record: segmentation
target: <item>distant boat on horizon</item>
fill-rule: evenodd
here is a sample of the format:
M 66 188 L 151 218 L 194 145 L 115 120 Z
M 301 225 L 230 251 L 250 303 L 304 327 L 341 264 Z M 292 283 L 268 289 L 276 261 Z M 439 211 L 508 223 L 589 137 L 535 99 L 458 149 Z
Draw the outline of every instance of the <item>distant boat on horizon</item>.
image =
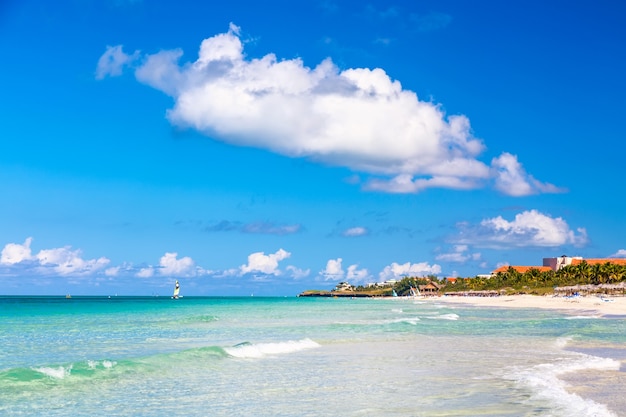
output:
M 181 297 L 180 295 L 179 297 L 180 287 L 178 280 L 176 280 L 174 291 L 172 298 L 173 299 L 177 299 Z

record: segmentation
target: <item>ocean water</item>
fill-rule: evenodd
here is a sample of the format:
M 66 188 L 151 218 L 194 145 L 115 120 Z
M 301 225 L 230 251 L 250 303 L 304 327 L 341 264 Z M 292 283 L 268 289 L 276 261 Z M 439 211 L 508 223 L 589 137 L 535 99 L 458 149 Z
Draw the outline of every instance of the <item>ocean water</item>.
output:
M 447 306 L 434 299 L 231 298 L 105 297 L 0 297 L 0 416 L 509 416 L 626 416 L 624 364 L 626 360 L 626 319 L 622 317 L 570 316 L 557 311 Z

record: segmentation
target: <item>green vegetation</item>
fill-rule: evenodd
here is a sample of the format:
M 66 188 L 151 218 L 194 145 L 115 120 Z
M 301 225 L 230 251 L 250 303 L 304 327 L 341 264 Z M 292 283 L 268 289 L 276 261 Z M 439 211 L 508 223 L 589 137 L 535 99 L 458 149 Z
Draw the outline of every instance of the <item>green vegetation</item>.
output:
M 552 292 L 554 287 L 560 287 L 582 285 L 616 284 L 626 280 L 626 266 L 609 263 L 591 265 L 583 260 L 580 264 L 566 266 L 557 271 L 543 271 L 533 268 L 521 273 L 510 267 L 505 271 L 488 278 L 477 277 L 469 279 L 459 279 L 453 284 L 446 285 L 445 292 L 460 291 L 505 290 L 509 293 L 520 293 L 543 294 Z
M 542 271 L 533 267 L 522 274 L 510 266 L 506 271 L 489 277 L 457 278 L 455 282 L 447 282 L 434 276 L 422 277 L 405 277 L 392 285 L 369 287 L 358 286 L 348 290 L 318 291 L 305 291 L 300 295 L 307 296 L 342 296 L 365 297 L 390 296 L 395 292 L 399 296 L 407 296 L 411 294 L 411 287 L 416 288 L 433 283 L 439 288 L 436 293 L 479 291 L 498 291 L 502 293 L 513 294 L 523 293 L 541 295 L 553 293 L 555 287 L 564 287 L 609 284 L 614 285 L 626 281 L 626 266 L 607 262 L 603 264 L 589 264 L 583 260 L 580 264 L 566 266 L 556 271 Z

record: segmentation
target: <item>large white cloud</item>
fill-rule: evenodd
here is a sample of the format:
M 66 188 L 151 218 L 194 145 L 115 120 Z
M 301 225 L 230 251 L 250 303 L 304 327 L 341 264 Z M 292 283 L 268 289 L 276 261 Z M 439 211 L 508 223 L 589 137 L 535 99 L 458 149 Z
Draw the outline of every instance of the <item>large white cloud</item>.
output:
M 341 70 L 328 58 L 314 68 L 306 67 L 300 59 L 279 60 L 273 53 L 257 59 L 246 59 L 238 27 L 231 24 L 229 31 L 206 39 L 201 44 L 197 61 L 179 65 L 183 52 L 179 50 L 166 50 L 145 57 L 135 73 L 138 80 L 164 92 L 175 99 L 175 106 L 167 112 L 168 119 L 177 126 L 190 127 L 216 139 L 235 145 L 258 147 L 291 157 L 303 157 L 329 164 L 346 167 L 371 176 L 363 186 L 367 189 L 403 193 L 414 193 L 432 187 L 459 189 L 475 189 L 493 181 L 498 189 L 505 194 L 518 195 L 557 191 L 556 187 L 538 182 L 524 172 L 514 156 L 507 154 L 495 159 L 493 168 L 476 159 L 485 147 L 481 141 L 472 136 L 469 119 L 463 115 L 446 115 L 438 104 L 420 100 L 413 91 L 403 89 L 399 81 L 391 79 L 383 69 L 356 68 Z M 101 58 L 96 71 L 100 79 L 108 74 L 117 75 L 120 67 L 136 61 L 137 53 L 126 56 L 119 47 L 109 47 Z M 516 166 L 510 162 L 510 157 L 515 158 Z
M 564 219 L 560 217 L 553 218 L 536 210 L 529 210 L 518 214 L 510 221 L 499 216 L 482 220 L 478 225 L 463 223 L 457 224 L 460 234 L 452 239 L 455 243 L 476 245 L 497 248 L 522 247 L 556 247 L 564 245 L 582 246 L 588 242 L 587 231 L 583 228 L 572 230 Z

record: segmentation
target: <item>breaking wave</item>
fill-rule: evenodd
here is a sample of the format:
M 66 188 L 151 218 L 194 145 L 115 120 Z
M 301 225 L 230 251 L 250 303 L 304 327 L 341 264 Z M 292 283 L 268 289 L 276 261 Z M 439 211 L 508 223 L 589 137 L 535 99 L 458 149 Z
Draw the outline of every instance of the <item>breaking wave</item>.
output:
M 609 358 L 604 358 L 583 354 L 573 358 L 560 360 L 554 363 L 541 364 L 525 369 L 515 369 L 504 378 L 515 381 L 521 387 L 528 389 L 532 392 L 531 399 L 543 401 L 547 400 L 554 405 L 554 410 L 561 413 L 556 415 L 573 416 L 618 417 L 603 404 L 600 404 L 567 391 L 565 382 L 559 379 L 559 375 L 587 370 L 608 371 L 620 370 L 620 362 Z M 561 344 L 567 341 L 560 341 Z
M 300 340 L 270 343 L 258 343 L 254 344 L 250 343 L 243 343 L 223 349 L 230 356 L 238 358 L 261 358 L 267 356 L 285 354 L 320 347 L 318 343 L 308 338 Z

